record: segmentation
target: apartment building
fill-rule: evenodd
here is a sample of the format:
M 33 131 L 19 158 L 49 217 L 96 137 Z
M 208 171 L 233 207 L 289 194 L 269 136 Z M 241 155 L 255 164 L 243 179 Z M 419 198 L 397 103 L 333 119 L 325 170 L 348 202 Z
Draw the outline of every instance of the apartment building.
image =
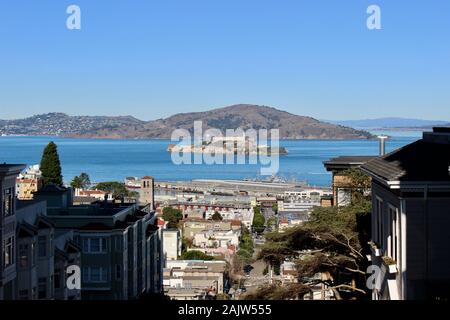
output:
M 15 186 L 17 176 L 26 167 L 21 165 L 4 165 L 0 165 L 1 207 L 0 231 L 2 248 L 1 252 L 0 275 L 0 299 L 16 300 L 43 299 L 47 300 L 60 299 L 80 299 L 80 289 L 67 289 L 66 282 L 67 275 L 66 270 L 67 266 L 72 265 L 80 266 L 80 253 L 78 248 L 73 242 L 73 236 L 68 232 L 57 233 L 53 224 L 47 217 L 47 206 L 45 201 L 29 200 L 25 201 L 17 200 Z
M 18 200 L 29 200 L 33 199 L 33 193 L 39 190 L 42 186 L 42 179 L 40 170 L 39 165 L 35 165 L 29 167 L 24 171 L 20 173 L 16 180 L 16 192 Z
M 1 246 L 0 263 L 0 300 L 5 299 L 14 299 L 15 295 L 15 279 L 17 275 L 17 254 L 16 225 L 16 199 L 15 195 L 16 191 L 15 185 L 17 176 L 25 167 L 24 165 L 10 164 L 0 164 L 0 242 Z
M 46 186 L 34 195 L 36 200 L 45 200 L 49 206 L 48 210 L 48 218 L 55 226 L 57 230 L 72 230 L 74 241 L 81 249 L 81 263 L 82 267 L 81 292 L 82 298 L 87 300 L 132 299 L 138 298 L 140 294 L 150 292 L 160 293 L 161 283 L 160 277 L 161 271 L 160 246 L 154 212 L 149 205 L 141 206 L 132 203 L 124 204 L 107 201 L 101 201 L 88 205 L 72 206 L 71 190 L 53 186 Z
M 74 242 L 73 231 L 57 230 L 51 220 L 47 216 L 46 201 L 17 201 L 17 256 L 18 262 L 16 282 L 16 299 L 25 300 L 35 300 L 39 299 L 50 300 L 81 300 L 81 290 L 77 288 L 71 289 L 67 288 L 67 270 L 69 266 L 81 268 L 81 254 L 80 249 Z
M 448 231 L 450 227 L 450 128 L 434 128 L 433 132 L 425 132 L 422 139 L 364 164 L 360 167 L 372 177 L 372 263 L 379 269 L 373 289 L 372 299 L 409 299 L 448 299 L 450 295 L 450 235 Z

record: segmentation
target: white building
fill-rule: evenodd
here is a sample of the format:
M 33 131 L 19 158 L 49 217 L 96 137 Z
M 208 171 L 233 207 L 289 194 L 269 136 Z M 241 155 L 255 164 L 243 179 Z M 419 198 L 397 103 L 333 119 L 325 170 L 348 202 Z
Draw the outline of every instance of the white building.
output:
M 193 260 L 173 260 L 167 261 L 167 265 L 163 272 L 163 285 L 165 294 L 173 299 L 180 300 L 192 300 L 205 299 L 206 296 L 214 296 L 218 294 L 222 294 L 224 290 L 226 262 L 218 260 L 211 261 Z
M 278 211 L 281 212 L 281 211 L 288 212 L 306 212 L 311 211 L 314 207 L 319 206 L 320 206 L 320 201 L 302 200 L 290 200 L 288 201 L 278 201 Z
M 253 222 L 254 212 L 253 208 L 250 208 L 246 209 L 238 209 L 226 210 L 222 210 L 216 211 L 222 216 L 223 220 L 231 221 L 232 220 L 239 220 L 245 226 L 250 229 L 252 225 Z M 215 210 L 207 210 L 205 213 L 205 219 L 211 219 L 215 212 Z
M 180 230 L 176 229 L 163 229 L 162 232 L 162 248 L 165 265 L 170 260 L 176 260 L 180 257 L 182 248 L 181 238 L 181 234 Z
M 221 231 L 211 230 L 207 230 L 194 235 L 193 244 L 196 247 L 205 248 L 209 247 L 218 248 L 228 248 L 229 246 L 233 246 L 238 247 L 239 244 L 240 230 Z

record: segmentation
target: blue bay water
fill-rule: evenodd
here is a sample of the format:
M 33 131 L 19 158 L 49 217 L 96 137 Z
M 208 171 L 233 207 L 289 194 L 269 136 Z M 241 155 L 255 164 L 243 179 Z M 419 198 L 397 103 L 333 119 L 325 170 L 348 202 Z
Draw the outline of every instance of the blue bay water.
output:
M 0 137 L 0 163 L 21 163 L 29 165 L 38 164 L 45 145 L 50 141 L 54 141 L 58 146 L 65 182 L 70 182 L 73 177 L 83 172 L 88 173 L 94 182 L 115 180 L 122 181 L 128 176 L 139 176 L 150 175 L 161 181 L 173 181 L 199 179 L 228 179 L 267 178 L 260 175 L 260 166 L 247 164 L 235 165 L 176 165 L 172 163 L 170 153 L 166 151 L 170 140 L 119 140 L 85 139 L 46 137 L 11 137 Z M 330 185 L 331 175 L 323 168 L 323 162 L 333 157 L 344 155 L 378 155 L 378 141 L 366 141 L 354 140 L 350 141 L 306 140 L 286 140 L 279 143 L 290 151 L 288 155 L 280 156 L 280 166 L 278 176 L 291 180 L 305 181 L 311 185 L 324 186 Z M 388 152 L 412 142 L 420 138 L 419 133 L 408 132 L 399 134 L 389 133 L 395 135 L 387 143 L 386 147 Z

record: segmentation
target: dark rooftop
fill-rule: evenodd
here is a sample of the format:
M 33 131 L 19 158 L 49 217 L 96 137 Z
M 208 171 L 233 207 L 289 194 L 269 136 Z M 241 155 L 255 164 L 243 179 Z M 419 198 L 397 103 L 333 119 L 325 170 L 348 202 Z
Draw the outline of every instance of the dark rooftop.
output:
M 26 168 L 26 165 L 22 164 L 12 164 L 0 163 L 0 174 L 4 174 L 9 173 L 17 174 L 19 173 Z
M 386 181 L 412 181 L 419 182 L 423 181 L 436 182 L 450 182 L 450 128 L 435 128 L 433 133 L 424 133 L 424 138 L 394 151 L 382 157 L 373 159 L 362 166 L 363 170 Z
M 325 167 L 328 171 L 335 170 L 344 170 L 360 166 L 365 163 L 373 159 L 377 158 L 377 156 L 340 156 L 323 162 Z

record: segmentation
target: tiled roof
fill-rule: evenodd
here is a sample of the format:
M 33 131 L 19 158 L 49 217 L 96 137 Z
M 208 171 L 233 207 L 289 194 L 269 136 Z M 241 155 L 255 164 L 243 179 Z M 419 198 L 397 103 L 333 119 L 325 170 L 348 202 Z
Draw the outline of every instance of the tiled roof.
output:
M 419 140 L 384 156 L 371 160 L 360 167 L 369 173 L 387 181 L 425 181 L 450 182 L 450 144 L 435 143 L 423 140 Z

